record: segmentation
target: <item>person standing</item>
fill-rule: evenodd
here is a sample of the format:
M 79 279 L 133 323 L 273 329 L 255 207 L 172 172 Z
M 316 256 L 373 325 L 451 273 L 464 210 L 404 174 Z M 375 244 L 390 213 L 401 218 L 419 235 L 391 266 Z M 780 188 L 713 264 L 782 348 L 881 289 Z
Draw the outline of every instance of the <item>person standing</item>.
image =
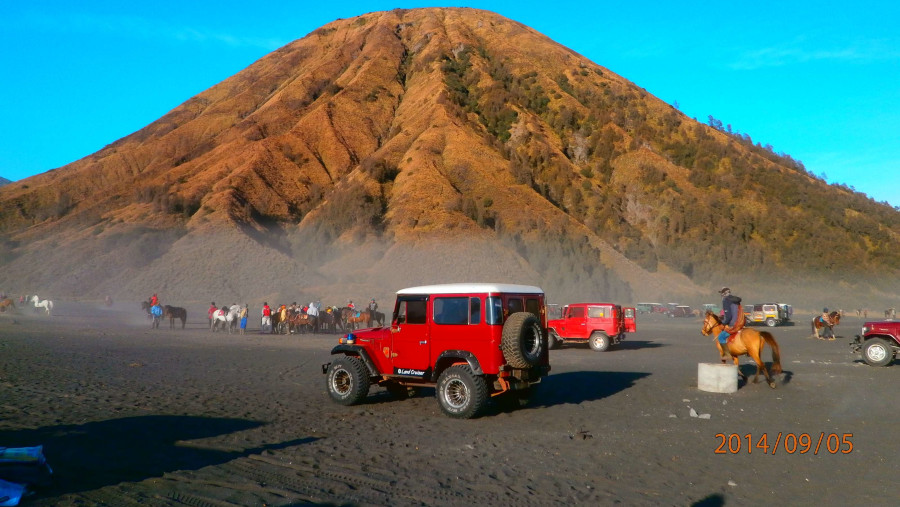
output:
M 239 318 L 240 316 L 240 335 L 244 335 L 245 333 L 249 311 L 249 303 L 245 303 L 245 305 L 240 311 Z
M 215 313 L 218 309 L 215 303 L 211 302 L 210 307 L 208 310 L 209 329 L 212 330 L 213 326 L 213 322 L 214 316 Z
M 261 331 L 263 333 L 267 332 L 266 329 L 270 334 L 272 331 L 272 322 L 271 317 L 272 313 L 270 308 L 267 302 L 264 302 L 262 310 Z
M 311 327 L 314 334 L 318 334 L 318 327 L 319 329 L 318 320 L 319 311 L 313 302 L 311 302 L 307 310 L 307 314 L 309 318 Z
M 159 302 L 157 299 L 157 303 L 151 307 L 152 321 L 152 328 L 155 329 L 159 328 L 160 322 L 163 312 L 162 308 L 159 304 Z

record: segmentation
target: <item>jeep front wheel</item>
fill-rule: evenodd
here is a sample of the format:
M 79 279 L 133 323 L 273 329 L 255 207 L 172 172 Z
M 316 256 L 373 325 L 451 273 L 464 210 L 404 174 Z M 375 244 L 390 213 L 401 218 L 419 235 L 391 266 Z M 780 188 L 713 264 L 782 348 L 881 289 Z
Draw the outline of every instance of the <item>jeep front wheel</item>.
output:
M 528 368 L 540 364 L 543 351 L 543 340 L 540 322 L 536 316 L 529 312 L 518 312 L 509 316 L 503 326 L 501 344 L 503 355 L 509 365 L 515 368 Z
M 610 345 L 610 339 L 605 333 L 601 332 L 594 332 L 590 337 L 588 342 L 591 349 L 595 351 L 602 352 L 608 350 Z
M 559 348 L 562 342 L 562 341 L 554 330 L 550 329 L 552 330 L 548 330 L 548 349 L 553 350 Z
M 767 318 L 765 322 L 768 327 L 773 327 L 777 324 L 776 323 L 775 319 L 770 317 L 771 318 Z
M 440 406 L 443 412 L 450 417 L 466 419 L 472 418 L 478 415 L 485 405 L 488 398 L 487 384 L 482 376 L 475 375 L 468 365 L 454 365 L 444 371 L 440 376 L 437 383 L 436 394 Z
M 894 351 L 886 341 L 878 338 L 873 338 L 866 341 L 863 350 L 863 357 L 866 363 L 872 366 L 887 366 L 893 359 Z
M 362 401 L 368 394 L 370 386 L 370 381 L 366 367 L 360 358 L 353 356 L 342 356 L 335 359 L 330 365 L 327 376 L 327 386 L 330 397 L 336 402 L 343 405 L 353 405 Z

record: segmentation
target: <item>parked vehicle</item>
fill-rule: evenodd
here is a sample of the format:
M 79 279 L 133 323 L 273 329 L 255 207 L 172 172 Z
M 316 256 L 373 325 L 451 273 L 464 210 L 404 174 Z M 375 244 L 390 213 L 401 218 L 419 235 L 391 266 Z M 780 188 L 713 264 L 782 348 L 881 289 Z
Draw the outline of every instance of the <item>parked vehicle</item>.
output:
M 886 366 L 890 364 L 900 350 L 900 321 L 881 321 L 879 322 L 866 322 L 861 330 L 861 334 L 856 336 L 854 340 L 850 345 L 853 352 L 861 352 L 863 360 L 871 366 Z
M 479 415 L 490 397 L 519 404 L 526 404 L 533 389 L 550 370 L 546 333 L 545 296 L 541 289 L 533 286 L 505 284 L 467 283 L 413 287 L 398 291 L 390 326 L 360 330 L 344 336 L 332 351 L 332 362 L 322 365 L 329 395 L 337 404 L 352 405 L 361 402 L 367 395 L 372 384 L 380 385 L 398 397 L 406 397 L 411 386 L 434 386 L 441 411 L 450 417 L 469 418 Z
M 705 314 L 706 311 L 709 311 L 717 315 L 721 314 L 722 310 L 720 306 L 716 304 L 703 304 L 702 307 L 702 312 Z
M 668 317 L 689 317 L 693 316 L 693 311 L 690 306 L 682 305 L 678 305 L 669 310 Z
M 635 306 L 637 312 L 650 314 L 651 313 L 663 313 L 665 310 L 665 306 L 659 303 L 637 303 Z
M 777 325 L 783 325 L 789 321 L 789 316 L 788 311 L 789 305 L 780 305 L 776 303 L 767 303 L 763 304 L 753 304 L 750 313 L 745 312 L 746 317 L 749 324 L 758 324 L 763 323 L 769 327 L 773 327 Z
M 553 349 L 564 343 L 587 343 L 594 351 L 603 351 L 625 339 L 625 333 L 636 332 L 636 308 L 624 307 L 611 303 L 575 303 L 567 306 L 561 319 L 550 320 L 547 324 L 548 332 L 548 346 Z

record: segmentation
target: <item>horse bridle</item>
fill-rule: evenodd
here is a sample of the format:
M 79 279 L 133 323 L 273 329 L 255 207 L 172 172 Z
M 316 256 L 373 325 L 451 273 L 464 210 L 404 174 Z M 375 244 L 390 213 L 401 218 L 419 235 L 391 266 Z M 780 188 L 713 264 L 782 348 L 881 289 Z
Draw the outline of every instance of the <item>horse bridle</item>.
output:
M 721 325 L 721 322 L 717 322 L 714 316 L 708 316 L 704 321 L 704 325 L 701 332 L 704 336 L 708 336 L 717 325 Z

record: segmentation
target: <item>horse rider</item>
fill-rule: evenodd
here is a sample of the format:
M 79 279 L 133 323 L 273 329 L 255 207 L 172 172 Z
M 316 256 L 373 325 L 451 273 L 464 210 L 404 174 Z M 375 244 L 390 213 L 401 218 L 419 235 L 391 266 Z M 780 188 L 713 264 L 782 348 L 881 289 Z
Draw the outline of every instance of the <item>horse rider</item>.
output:
M 151 307 L 155 306 L 159 304 L 159 300 L 157 294 L 155 293 L 151 296 L 150 301 L 150 305 Z
M 308 305 L 307 314 L 312 322 L 313 333 L 318 333 L 319 324 L 318 321 L 319 309 L 316 307 L 314 302 L 312 302 Z
M 825 307 L 821 316 L 820 317 L 821 322 L 826 325 L 829 326 L 833 326 L 833 323 L 831 318 L 829 314 L 829 311 L 827 307 Z
M 355 310 L 355 306 L 352 300 L 348 300 L 348 302 L 347 307 L 352 310 Z
M 378 310 L 377 309 L 378 306 L 376 301 L 373 297 L 367 307 L 371 313 L 374 317 L 374 313 Z
M 719 343 L 726 354 L 730 354 L 726 344 L 728 336 L 740 328 L 737 326 L 740 310 L 741 298 L 731 293 L 731 289 L 727 287 L 723 287 L 718 293 L 723 297 L 722 304 L 724 315 L 722 322 L 725 326 L 724 330 L 717 337 Z

